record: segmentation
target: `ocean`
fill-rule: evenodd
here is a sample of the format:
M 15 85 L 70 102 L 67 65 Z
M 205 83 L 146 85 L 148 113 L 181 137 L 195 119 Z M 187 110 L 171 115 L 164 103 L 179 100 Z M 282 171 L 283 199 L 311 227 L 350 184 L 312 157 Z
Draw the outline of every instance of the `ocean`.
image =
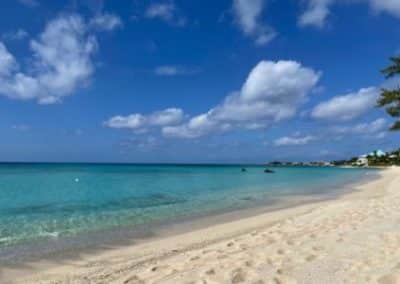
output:
M 130 232 L 160 224 L 166 225 L 220 213 L 261 206 L 275 206 L 286 200 L 328 198 L 342 193 L 346 190 L 351 190 L 350 185 L 364 178 L 372 177 L 376 174 L 376 170 L 314 167 L 272 167 L 273 173 L 264 173 L 264 166 L 222 165 L 167 165 L 145 164 L 0 164 L 0 261 L 11 259 L 9 255 L 29 255 L 39 246 L 43 252 L 47 244 L 53 244 L 54 250 L 63 249 L 62 243 L 69 239 L 69 248 L 83 246 L 78 236 L 91 236 L 83 238 L 88 244 L 100 234 L 110 238 L 125 229 Z

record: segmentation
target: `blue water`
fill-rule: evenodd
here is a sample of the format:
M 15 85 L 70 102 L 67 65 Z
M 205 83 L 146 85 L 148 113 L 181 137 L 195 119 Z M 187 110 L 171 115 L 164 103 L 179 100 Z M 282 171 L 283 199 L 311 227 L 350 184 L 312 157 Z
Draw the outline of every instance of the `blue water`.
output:
M 70 164 L 0 164 L 0 249 L 20 244 L 33 243 L 40 240 L 61 238 L 65 236 L 74 236 L 89 232 L 102 232 L 124 227 L 134 228 L 146 224 L 169 222 L 188 217 L 193 217 L 260 205 L 279 202 L 279 198 L 295 196 L 322 196 L 334 194 L 337 187 L 345 183 L 357 181 L 372 170 L 358 169 L 296 167 L 275 167 L 275 174 L 266 174 L 261 166 L 246 166 L 248 172 L 241 172 L 242 166 L 179 165 L 130 165 Z

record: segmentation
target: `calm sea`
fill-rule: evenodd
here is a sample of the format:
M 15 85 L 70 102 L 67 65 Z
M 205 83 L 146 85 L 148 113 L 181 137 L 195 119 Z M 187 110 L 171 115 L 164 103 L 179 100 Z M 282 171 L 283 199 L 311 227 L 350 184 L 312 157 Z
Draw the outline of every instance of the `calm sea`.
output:
M 363 169 L 322 168 L 314 167 L 273 167 L 274 173 L 264 173 L 264 166 L 207 165 L 131 165 L 109 164 L 0 164 L 0 253 L 19 246 L 49 240 L 53 241 L 67 237 L 107 232 L 112 235 L 113 230 L 124 228 L 132 229 L 154 224 L 168 223 L 187 218 L 193 218 L 262 205 L 278 203 L 282 198 L 304 196 L 328 196 L 339 193 L 337 189 L 366 176 L 374 175 L 375 171 Z M 244 166 L 247 172 L 240 171 Z

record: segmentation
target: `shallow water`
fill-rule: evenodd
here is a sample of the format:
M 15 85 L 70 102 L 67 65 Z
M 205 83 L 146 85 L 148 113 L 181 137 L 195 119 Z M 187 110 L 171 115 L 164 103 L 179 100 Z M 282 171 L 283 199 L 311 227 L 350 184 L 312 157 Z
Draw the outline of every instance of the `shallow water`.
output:
M 52 241 L 66 237 L 109 231 L 125 227 L 132 229 L 156 223 L 169 223 L 187 218 L 210 215 L 217 212 L 227 211 L 265 204 L 276 204 L 280 198 L 295 196 L 327 196 L 339 193 L 337 189 L 368 175 L 373 175 L 375 171 L 364 169 L 322 168 L 310 167 L 275 167 L 273 174 L 264 173 L 262 166 L 246 166 L 247 172 L 241 172 L 242 166 L 220 165 L 129 165 L 104 164 L 0 164 L 0 250 L 9 249 L 16 245 L 38 243 L 48 240 Z

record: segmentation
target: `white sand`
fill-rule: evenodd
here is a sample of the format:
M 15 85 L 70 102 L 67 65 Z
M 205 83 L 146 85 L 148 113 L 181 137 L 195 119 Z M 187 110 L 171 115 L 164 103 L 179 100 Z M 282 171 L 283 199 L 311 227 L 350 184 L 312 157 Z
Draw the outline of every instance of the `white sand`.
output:
M 360 191 L 341 197 L 340 199 L 306 205 L 264 214 L 137 245 L 126 246 L 106 251 L 81 255 L 77 258 L 58 262 L 52 261 L 44 261 L 17 268 L 2 268 L 0 276 L 0 283 L 207 283 L 336 283 L 378 283 L 383 284 L 400 283 L 400 168 L 394 168 L 383 171 L 381 179 L 359 186 Z

